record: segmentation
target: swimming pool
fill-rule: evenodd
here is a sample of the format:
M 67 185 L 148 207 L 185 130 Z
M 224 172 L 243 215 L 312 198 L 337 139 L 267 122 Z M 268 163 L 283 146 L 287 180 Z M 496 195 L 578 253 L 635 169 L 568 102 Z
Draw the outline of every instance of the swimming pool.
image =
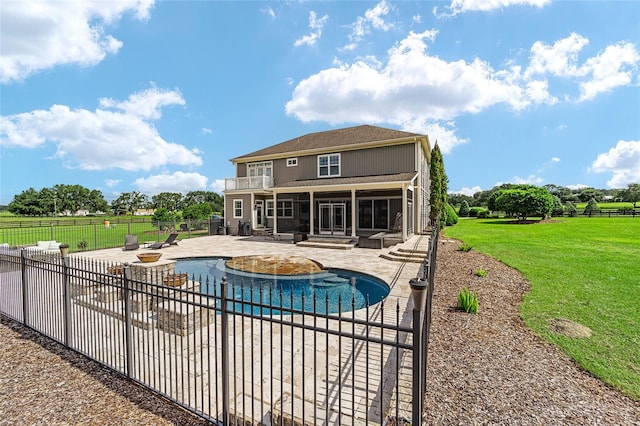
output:
M 176 273 L 187 273 L 203 283 L 201 291 L 211 294 L 220 294 L 220 280 L 225 275 L 229 283 L 228 296 L 238 301 L 233 307 L 235 311 L 262 315 L 275 314 L 273 315 L 290 314 L 289 310 L 300 310 L 311 313 L 335 313 L 356 310 L 373 305 L 383 300 L 389 293 L 390 289 L 384 281 L 366 274 L 342 269 L 327 269 L 313 274 L 281 275 L 262 274 L 227 268 L 224 263 L 230 258 L 214 257 L 210 258 L 196 258 L 178 259 L 176 263 Z M 206 285 L 207 276 L 210 282 L 208 291 Z M 272 310 L 266 306 L 274 306 Z

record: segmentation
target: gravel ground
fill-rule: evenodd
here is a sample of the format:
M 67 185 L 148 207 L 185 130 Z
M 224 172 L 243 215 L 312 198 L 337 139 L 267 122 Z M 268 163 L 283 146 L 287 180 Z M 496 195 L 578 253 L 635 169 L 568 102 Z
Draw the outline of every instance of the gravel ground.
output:
M 457 242 L 445 241 L 439 247 L 429 355 L 428 390 L 424 424 L 501 424 L 534 425 L 567 424 L 640 425 L 640 403 L 625 397 L 583 371 L 556 348 L 537 337 L 522 323 L 517 306 L 529 287 L 521 274 L 497 261 L 472 251 L 467 253 L 457 252 Z M 99 365 L 4 317 L 0 317 L 0 425 L 198 425 L 206 422 Z M 478 293 L 481 308 L 477 316 L 454 311 L 458 292 L 464 284 Z M 481 268 L 488 271 L 488 278 L 474 277 L 471 272 Z

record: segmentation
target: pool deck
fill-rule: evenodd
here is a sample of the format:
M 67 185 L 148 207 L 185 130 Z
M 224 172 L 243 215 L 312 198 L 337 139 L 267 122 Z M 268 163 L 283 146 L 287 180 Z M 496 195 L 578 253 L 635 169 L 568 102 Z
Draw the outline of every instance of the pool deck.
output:
M 163 253 L 161 261 L 193 257 L 213 257 L 218 256 L 231 257 L 256 255 L 295 256 L 307 258 L 319 263 L 325 268 L 334 268 L 347 269 L 370 274 L 385 281 L 390 286 L 390 293 L 386 300 L 394 305 L 394 309 L 385 309 L 380 319 L 380 309 L 370 309 L 369 319 L 392 324 L 396 322 L 397 315 L 395 307 L 397 301 L 402 318 L 411 318 L 410 312 L 413 306 L 409 284 L 409 280 L 416 277 L 420 267 L 419 263 L 393 261 L 380 256 L 399 249 L 427 251 L 428 235 L 416 235 L 405 242 L 389 248 L 378 249 L 354 248 L 350 250 L 297 246 L 290 241 L 278 241 L 263 237 L 225 236 L 221 235 L 180 240 L 178 244 L 158 250 L 141 249 L 130 251 L 124 251 L 120 248 L 78 253 L 72 255 L 113 262 L 123 262 L 138 263 L 137 254 L 154 251 Z M 399 388 L 389 389 L 389 384 L 376 382 L 375 387 L 384 388 L 392 395 L 384 398 L 391 401 L 391 409 L 398 412 L 402 418 L 411 419 L 411 403 L 410 380 L 412 372 L 411 364 L 411 354 L 405 352 L 400 363 Z M 349 424 L 353 421 L 358 422 L 363 418 L 369 419 L 366 404 L 357 404 L 340 413 L 341 419 Z M 242 320 L 239 325 L 236 334 L 245 330 L 253 330 L 254 324 Z M 288 394 L 268 395 L 273 399 L 284 400 L 292 397 Z M 251 363 L 254 354 L 247 353 L 244 361 Z M 243 401 L 249 396 L 240 394 L 235 397 Z M 334 391 L 327 389 L 324 394 L 329 398 Z M 359 310 L 358 316 L 364 316 L 364 310 Z M 370 424 L 383 423 L 382 418 Z M 331 352 L 331 342 L 325 350 Z M 374 362 L 388 362 L 389 359 L 378 360 Z M 253 420 L 257 423 L 261 420 L 259 416 Z M 326 382 L 330 383 L 331 378 L 326 376 Z M 367 394 L 365 401 L 372 402 Z M 328 419 L 326 424 L 333 424 Z M 304 394 L 300 400 L 305 400 Z

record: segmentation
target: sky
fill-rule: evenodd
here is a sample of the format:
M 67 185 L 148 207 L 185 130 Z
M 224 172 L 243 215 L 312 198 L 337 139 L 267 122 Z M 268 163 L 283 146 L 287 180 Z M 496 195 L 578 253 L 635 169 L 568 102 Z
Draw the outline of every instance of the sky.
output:
M 0 204 L 6 204 L 25 189 L 77 184 L 102 191 L 108 202 L 124 192 L 139 191 L 151 196 L 160 192 L 223 191 L 224 179 L 235 175 L 230 159 L 307 133 L 367 124 L 425 134 L 442 149 L 450 192 L 469 194 L 504 183 L 554 184 L 569 187 L 621 188 L 640 181 L 640 1 L 465 0 L 431 1 L 157 1 L 151 0 L 79 1 L 0 0 Z

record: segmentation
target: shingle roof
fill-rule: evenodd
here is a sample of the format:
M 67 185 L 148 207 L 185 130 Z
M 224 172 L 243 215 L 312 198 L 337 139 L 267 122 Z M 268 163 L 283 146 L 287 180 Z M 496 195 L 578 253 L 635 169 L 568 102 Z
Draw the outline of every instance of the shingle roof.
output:
M 232 161 L 240 160 L 255 157 L 275 155 L 316 149 L 323 148 L 334 148 L 371 142 L 392 140 L 413 137 L 419 137 L 424 135 L 391 129 L 368 125 L 359 126 L 312 133 L 302 136 L 244 155 L 232 159 Z

